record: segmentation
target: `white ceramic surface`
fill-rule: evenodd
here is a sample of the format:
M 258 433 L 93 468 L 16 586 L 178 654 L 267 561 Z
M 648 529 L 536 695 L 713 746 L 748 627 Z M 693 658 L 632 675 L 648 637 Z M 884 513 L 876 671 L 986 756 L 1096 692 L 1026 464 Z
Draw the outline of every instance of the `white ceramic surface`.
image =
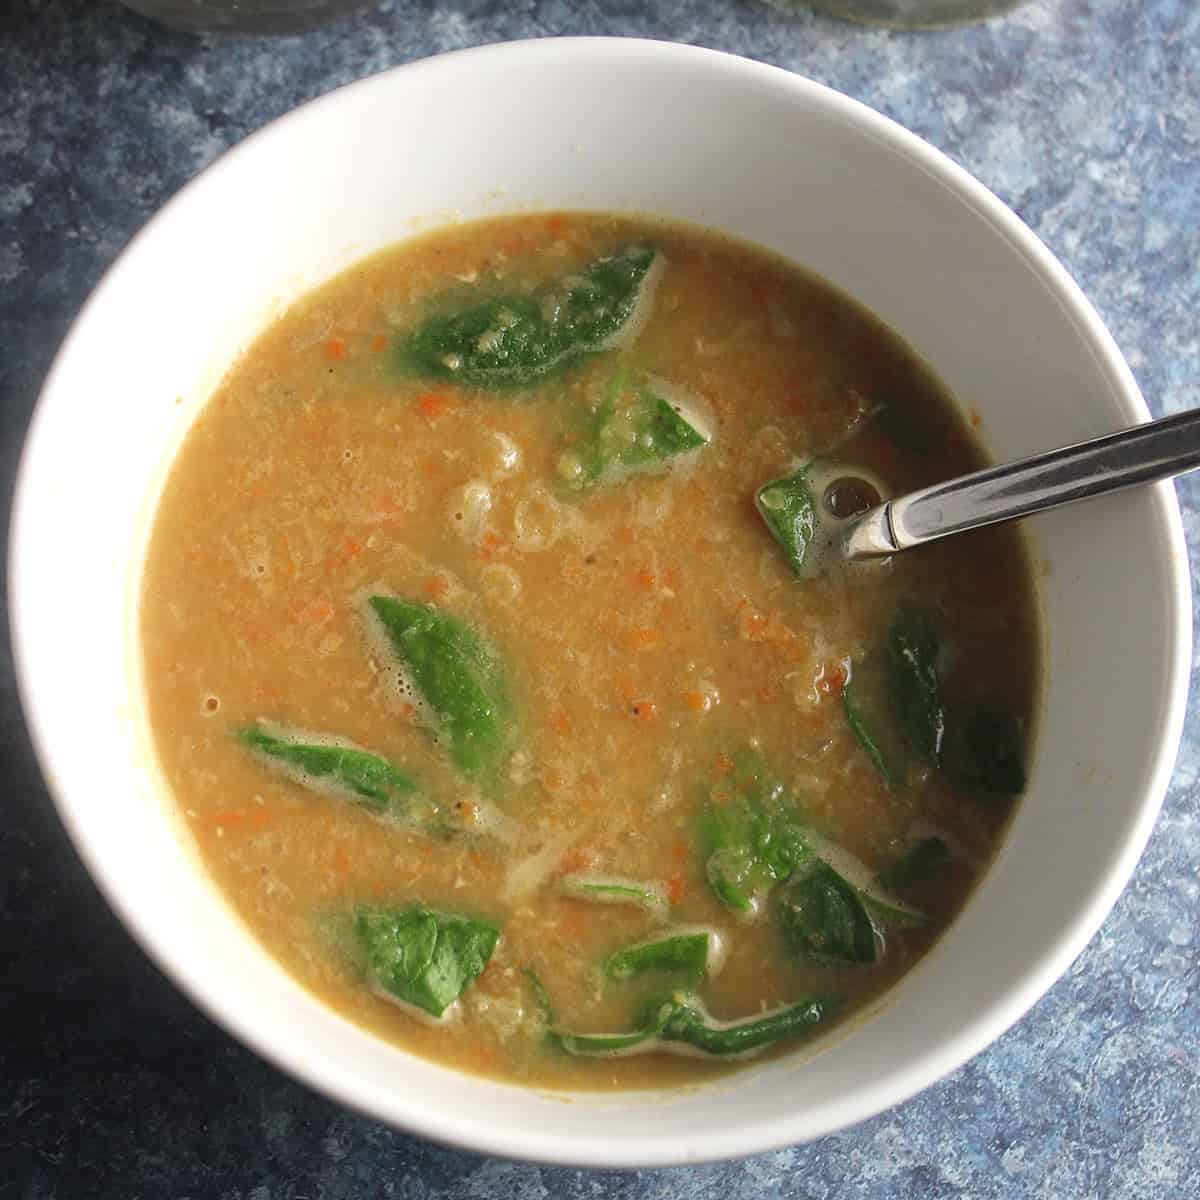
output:
M 1161 486 L 1038 519 L 1034 530 L 1048 639 L 1042 732 L 1028 794 L 995 866 L 939 947 L 893 994 L 881 1013 L 801 1066 L 786 1060 L 747 1070 L 726 1087 L 672 1096 L 553 1098 L 459 1075 L 395 1050 L 323 1009 L 273 964 L 199 872 L 159 788 L 140 721 L 132 606 L 150 511 L 172 451 L 224 368 L 279 306 L 363 254 L 438 220 L 547 206 L 652 211 L 700 222 L 755 240 L 823 274 L 873 308 L 935 366 L 965 404 L 979 412 L 991 451 L 1004 458 L 1099 434 L 1148 416 L 1129 372 L 1092 309 L 1048 251 L 991 194 L 930 147 L 861 105 L 783 71 L 693 48 L 633 41 L 567 40 L 489 47 L 414 64 L 342 89 L 269 126 L 220 160 L 167 206 L 123 253 L 80 315 L 46 383 L 21 466 L 11 540 L 11 610 L 19 680 L 33 738 L 64 823 L 105 894 L 157 963 L 210 1014 L 269 1059 L 328 1093 L 403 1128 L 486 1152 L 581 1164 L 652 1165 L 740 1155 L 821 1135 L 898 1102 L 964 1062 L 1020 1016 L 1081 951 L 1123 886 L 1147 838 L 1169 776 L 1182 720 L 1190 651 L 1189 587 L 1180 522 L 1170 488 Z

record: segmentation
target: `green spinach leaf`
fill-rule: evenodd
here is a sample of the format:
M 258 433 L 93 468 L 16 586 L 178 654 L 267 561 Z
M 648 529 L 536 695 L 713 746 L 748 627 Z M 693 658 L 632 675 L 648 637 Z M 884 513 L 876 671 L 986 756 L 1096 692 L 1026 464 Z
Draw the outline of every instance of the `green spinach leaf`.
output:
M 696 996 L 681 992 L 652 1000 L 644 1007 L 633 1031 L 625 1034 L 575 1034 L 555 1030 L 551 1039 L 560 1049 L 572 1055 L 608 1057 L 659 1052 L 686 1045 L 690 1051 L 721 1058 L 747 1057 L 781 1041 L 796 1039 L 809 1033 L 840 1006 L 843 998 L 833 995 L 813 996 L 759 1016 L 728 1022 L 714 1021 Z
M 744 754 L 735 759 L 735 768 L 725 784 L 713 789 L 700 815 L 699 830 L 700 847 L 708 881 L 716 897 L 730 909 L 746 914 L 759 912 L 765 891 L 784 880 L 811 854 L 807 828 L 794 802 L 790 802 L 782 784 L 771 778 L 758 756 Z
M 935 766 L 940 765 L 945 727 L 945 716 L 940 697 L 936 663 L 941 641 L 937 614 L 932 609 L 912 603 L 904 603 L 897 609 L 888 633 L 889 683 L 893 707 L 912 749 L 923 761 Z
M 400 816 L 407 814 L 417 786 L 413 778 L 382 758 L 362 749 L 332 742 L 305 740 L 306 735 L 297 731 L 280 729 L 275 732 L 259 725 L 234 731 L 238 740 L 298 781 L 312 786 L 317 783 L 327 784 L 343 792 L 356 803 L 376 814 L 390 813 Z
M 720 938 L 715 931 L 707 929 L 691 929 L 668 932 L 652 940 L 625 947 L 611 954 L 604 962 L 603 970 L 608 979 L 627 980 L 637 976 L 655 972 L 666 972 L 681 975 L 688 983 L 695 984 L 701 980 L 710 966 L 710 960 L 721 945 Z
M 488 778 L 510 743 L 511 703 L 497 653 L 469 626 L 429 605 L 378 594 L 368 601 L 412 683 L 435 716 L 438 736 L 444 738 L 451 757 L 466 774 Z
M 909 453 L 924 457 L 939 452 L 945 439 L 944 429 L 918 406 L 893 394 L 883 394 L 875 398 L 876 420 L 884 434 L 894 446 Z
M 817 504 L 809 487 L 808 476 L 811 464 L 806 465 L 790 475 L 767 483 L 758 490 L 755 496 L 756 508 L 771 534 L 783 549 L 795 573 L 803 574 L 817 532 L 818 518 Z
M 817 962 L 835 964 L 869 964 L 878 961 L 881 949 L 881 937 L 869 907 L 862 895 L 828 864 L 818 859 L 804 867 L 779 895 L 779 920 L 785 941 L 794 954 Z
M 629 878 L 589 872 L 575 872 L 561 876 L 558 881 L 559 890 L 572 898 L 604 904 L 627 905 L 640 908 L 664 918 L 669 911 L 669 904 L 661 884 L 647 883 Z
M 531 968 L 527 966 L 522 968 L 522 972 L 528 982 L 538 1009 L 544 1021 L 549 1025 L 554 1023 L 554 1009 L 548 992 L 539 975 Z
M 494 952 L 499 936 L 498 926 L 486 921 L 417 905 L 400 909 L 360 907 L 354 912 L 354 931 L 365 956 L 366 975 L 373 986 L 402 1003 L 411 1005 L 440 1020 L 468 986 L 481 974 Z
M 950 860 L 949 849 L 941 837 L 932 835 L 915 843 L 891 866 L 877 876 L 880 886 L 893 891 L 903 891 L 936 877 Z
M 958 721 L 952 721 L 948 737 L 947 765 L 953 781 L 966 792 L 983 797 L 1018 795 L 1024 791 L 1026 782 L 1023 741 L 1019 724 L 1011 711 L 996 702 L 985 702 L 972 707 Z
M 887 683 L 887 675 L 882 655 L 872 654 L 852 665 L 851 674 L 842 690 L 842 704 L 849 728 L 890 788 L 900 791 L 905 786 L 912 755 L 892 708 Z
M 941 643 L 937 615 L 932 609 L 905 601 L 894 612 L 883 646 L 852 665 L 851 676 L 843 690 L 843 706 L 849 727 L 890 788 L 904 789 L 914 758 L 938 767 L 941 762 L 946 721 L 941 698 L 936 662 Z
M 492 299 L 460 312 L 428 321 L 401 342 L 396 353 L 401 365 L 425 375 L 490 390 L 527 387 L 585 357 L 605 349 L 631 324 L 661 256 L 651 247 L 632 247 L 595 263 L 536 295 L 515 295 Z
M 840 1005 L 841 997 L 824 994 L 786 1005 L 760 1016 L 729 1022 L 719 1022 L 710 1017 L 696 997 L 673 998 L 661 1004 L 660 1011 L 655 1018 L 661 1024 L 657 1037 L 660 1043 L 683 1043 L 702 1053 L 717 1057 L 730 1057 L 750 1055 L 780 1041 L 791 1040 L 809 1033 Z
M 582 487 L 638 472 L 664 467 L 677 457 L 697 452 L 711 441 L 711 435 L 695 400 L 663 381 L 647 378 L 631 387 L 627 368 L 615 373 L 602 404 L 586 419 L 584 435 L 577 453 L 565 455 L 562 463 L 568 468 L 567 482 Z

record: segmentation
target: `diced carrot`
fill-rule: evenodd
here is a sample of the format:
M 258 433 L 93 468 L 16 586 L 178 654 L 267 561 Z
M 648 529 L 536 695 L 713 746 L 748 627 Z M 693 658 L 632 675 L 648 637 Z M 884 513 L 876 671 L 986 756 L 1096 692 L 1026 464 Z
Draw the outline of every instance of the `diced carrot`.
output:
M 339 845 L 335 847 L 331 860 L 332 867 L 336 873 L 341 874 L 347 873 L 351 864 L 351 860 L 349 855 L 343 846 Z
M 711 706 L 711 698 L 703 691 L 696 690 L 683 692 L 683 701 L 690 711 L 700 713 L 708 711 Z
M 690 849 L 685 841 L 677 841 L 672 848 L 672 857 L 677 864 L 683 864 L 686 860 Z
M 633 544 L 636 540 L 636 531 L 632 525 L 623 525 L 616 530 L 618 540 L 625 544 Z
M 643 590 L 651 591 L 655 588 L 657 580 L 656 575 L 652 572 L 643 567 L 633 574 L 633 582 L 635 586 Z
M 651 723 L 657 719 L 657 706 L 655 702 L 643 699 L 634 702 L 631 708 L 633 717 L 641 723 Z
M 342 361 L 347 357 L 348 351 L 347 343 L 343 337 L 335 336 L 328 339 L 325 345 L 325 354 L 328 359 L 332 361 Z
M 557 234 L 563 232 L 567 224 L 566 219 L 562 216 L 557 214 L 547 218 L 546 225 L 547 229 L 552 233 Z
M 445 414 L 449 406 L 449 397 L 447 393 L 440 391 L 426 392 L 419 398 L 417 403 L 421 414 L 431 421 L 435 421 Z
M 716 757 L 714 763 L 714 769 L 718 775 L 724 775 L 733 770 L 734 764 L 733 760 L 727 755 L 723 753 L 719 753 Z
M 396 495 L 384 490 L 376 494 L 372 506 L 373 514 L 380 519 L 391 521 L 399 519 L 404 510 Z
M 444 598 L 450 587 L 449 581 L 443 575 L 436 575 L 429 578 L 424 585 L 424 592 L 431 600 L 438 600 Z
M 494 533 L 489 531 L 482 538 L 478 552 L 480 557 L 489 560 L 493 558 L 505 548 L 505 542 Z
M 215 811 L 204 818 L 204 824 L 214 830 L 237 830 L 247 832 L 261 831 L 274 822 L 274 813 L 264 805 L 256 805 L 243 809 L 224 809 Z
M 562 710 L 558 710 L 551 714 L 548 720 L 548 725 L 554 732 L 565 735 L 570 732 L 571 724 L 570 719 L 567 713 Z
M 658 629 L 647 627 L 643 627 L 626 631 L 622 639 L 627 649 L 634 652 L 651 648 L 659 643 L 661 639 L 661 635 Z
M 299 606 L 294 611 L 294 621 L 298 623 L 320 624 L 332 618 L 335 613 L 334 607 L 327 599 L 317 598 Z
M 371 345 L 372 352 L 381 352 L 387 348 L 388 340 L 386 336 L 382 334 L 376 334 L 372 340 Z
M 669 589 L 676 590 L 680 587 L 681 579 L 678 569 L 674 567 L 668 567 L 664 573 L 663 578 L 664 582 Z
M 672 904 L 676 905 L 680 903 L 683 897 L 685 886 L 684 879 L 682 873 L 677 872 L 668 879 L 666 889 L 668 898 Z
M 741 635 L 749 640 L 759 642 L 767 639 L 769 623 L 768 618 L 761 614 L 753 613 L 745 613 L 740 622 L 740 629 Z

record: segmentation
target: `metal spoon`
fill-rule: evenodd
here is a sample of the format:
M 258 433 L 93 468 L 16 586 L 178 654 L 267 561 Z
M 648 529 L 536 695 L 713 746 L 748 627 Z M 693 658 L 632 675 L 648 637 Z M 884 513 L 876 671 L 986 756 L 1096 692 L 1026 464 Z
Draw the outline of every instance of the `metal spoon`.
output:
M 888 555 L 955 534 L 1138 485 L 1157 481 L 1200 467 L 1200 411 L 1191 411 L 974 473 L 895 498 L 867 510 L 850 525 L 842 540 L 843 555 L 849 559 Z

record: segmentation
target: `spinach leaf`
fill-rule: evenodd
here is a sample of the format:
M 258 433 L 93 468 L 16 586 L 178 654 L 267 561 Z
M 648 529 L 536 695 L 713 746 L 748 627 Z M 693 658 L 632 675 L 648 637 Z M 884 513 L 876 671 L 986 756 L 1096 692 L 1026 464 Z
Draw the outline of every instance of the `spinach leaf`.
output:
M 576 872 L 560 876 L 558 886 L 561 891 L 572 898 L 607 904 L 629 905 L 665 917 L 670 908 L 662 886 L 655 883 L 645 883 L 629 878 L 585 872 Z
M 310 786 L 319 781 L 345 792 L 356 803 L 374 813 L 406 814 L 417 785 L 411 776 L 393 766 L 386 760 L 362 749 L 337 743 L 304 741 L 305 734 L 283 729 L 273 733 L 262 727 L 256 726 L 236 730 L 235 735 L 242 743 L 297 780 Z
M 523 967 L 522 972 L 529 984 L 538 1008 L 545 1022 L 551 1025 L 554 1021 L 554 1009 L 547 990 L 537 973 L 531 967 Z
M 634 1031 L 622 1034 L 575 1034 L 556 1030 L 551 1035 L 553 1043 L 571 1055 L 608 1057 L 650 1053 L 686 1046 L 690 1051 L 721 1058 L 749 1056 L 777 1042 L 794 1039 L 810 1032 L 840 1006 L 842 997 L 830 995 L 814 996 L 755 1017 L 729 1022 L 714 1021 L 696 997 L 686 993 L 677 993 L 649 1001 L 643 1009 Z
M 783 549 L 795 573 L 802 574 L 817 531 L 818 517 L 817 507 L 808 483 L 808 476 L 811 464 L 807 464 L 793 474 L 767 483 L 758 490 L 755 496 L 756 507 L 771 534 Z
M 949 860 L 949 850 L 944 840 L 940 837 L 933 835 L 916 842 L 892 865 L 877 876 L 880 886 L 893 891 L 903 891 L 937 876 Z
M 629 386 L 629 371 L 624 369 L 615 374 L 603 402 L 587 421 L 573 482 L 577 486 L 584 486 L 636 472 L 662 467 L 675 458 L 698 451 L 710 442 L 711 435 L 695 401 L 663 381 L 647 379 L 635 386 Z
M 374 595 L 368 602 L 412 682 L 435 716 L 438 735 L 445 739 L 451 757 L 466 774 L 485 777 L 493 771 L 510 741 L 511 705 L 497 653 L 471 627 L 431 606 L 390 596 Z
M 891 620 L 883 647 L 853 665 L 851 675 L 843 690 L 843 707 L 850 728 L 891 789 L 904 788 L 913 757 L 939 767 L 946 724 L 935 663 L 941 645 L 937 617 L 933 610 L 907 601 L 899 605 Z
M 638 1030 L 622 1034 L 592 1033 L 575 1033 L 559 1030 L 551 1030 L 548 1035 L 549 1042 L 566 1053 L 574 1056 L 619 1057 L 634 1053 L 651 1052 L 658 1047 L 654 1030 Z
M 789 802 L 783 785 L 770 777 L 760 759 L 752 755 L 740 755 L 726 785 L 714 790 L 700 814 L 699 828 L 700 848 L 709 884 L 717 898 L 728 907 L 750 916 L 760 911 L 763 893 L 776 883 L 786 879 L 810 854 L 808 831 L 794 803 Z
M 899 605 L 888 632 L 889 681 L 892 704 L 911 747 L 920 758 L 931 765 L 940 765 L 945 727 L 945 716 L 940 698 L 936 662 L 941 640 L 936 613 L 932 609 L 909 602 Z
M 606 349 L 632 321 L 659 259 L 657 251 L 647 247 L 630 247 L 615 256 L 600 260 L 541 293 L 496 298 L 450 316 L 431 319 L 403 340 L 396 351 L 400 364 L 425 375 L 491 390 L 526 387 L 582 358 Z
M 797 955 L 822 963 L 839 964 L 844 963 L 867 964 L 876 962 L 880 956 L 881 938 L 870 910 L 862 895 L 828 864 L 818 859 L 806 866 L 781 893 L 778 907 L 780 924 L 787 946 Z
M 927 456 L 940 450 L 945 437 L 943 429 L 917 406 L 892 394 L 884 394 L 875 398 L 876 419 L 880 428 L 891 443 L 900 449 L 919 456 Z
M 843 708 L 849 727 L 871 761 L 883 777 L 889 788 L 900 791 L 905 785 L 912 756 L 892 709 L 882 654 L 872 654 L 853 664 L 850 676 L 842 690 Z
M 622 948 L 610 955 L 604 962 L 603 970 L 608 979 L 627 980 L 639 975 L 655 972 L 668 972 L 681 974 L 690 984 L 697 984 L 713 964 L 719 964 L 720 937 L 713 929 L 690 929 L 665 933 L 658 938 Z
M 365 954 L 366 974 L 372 985 L 396 1000 L 414 1006 L 440 1021 L 466 988 L 481 974 L 493 954 L 499 937 L 499 929 L 489 922 L 416 905 L 401 909 L 360 907 L 354 912 L 354 931 Z
M 811 997 L 799 1002 L 786 1005 L 760 1016 L 729 1022 L 719 1022 L 710 1017 L 695 997 L 675 997 L 663 1003 L 656 1018 L 662 1025 L 656 1037 L 661 1044 L 682 1043 L 705 1054 L 720 1057 L 747 1056 L 783 1040 L 791 1040 L 809 1033 L 839 1006 L 842 998 L 830 995 Z
M 975 706 L 958 720 L 952 721 L 948 735 L 947 765 L 953 781 L 965 791 L 978 796 L 1004 796 L 1022 794 L 1026 783 L 1023 744 L 1020 728 L 1015 716 L 1006 708 L 995 702 L 985 702 Z

